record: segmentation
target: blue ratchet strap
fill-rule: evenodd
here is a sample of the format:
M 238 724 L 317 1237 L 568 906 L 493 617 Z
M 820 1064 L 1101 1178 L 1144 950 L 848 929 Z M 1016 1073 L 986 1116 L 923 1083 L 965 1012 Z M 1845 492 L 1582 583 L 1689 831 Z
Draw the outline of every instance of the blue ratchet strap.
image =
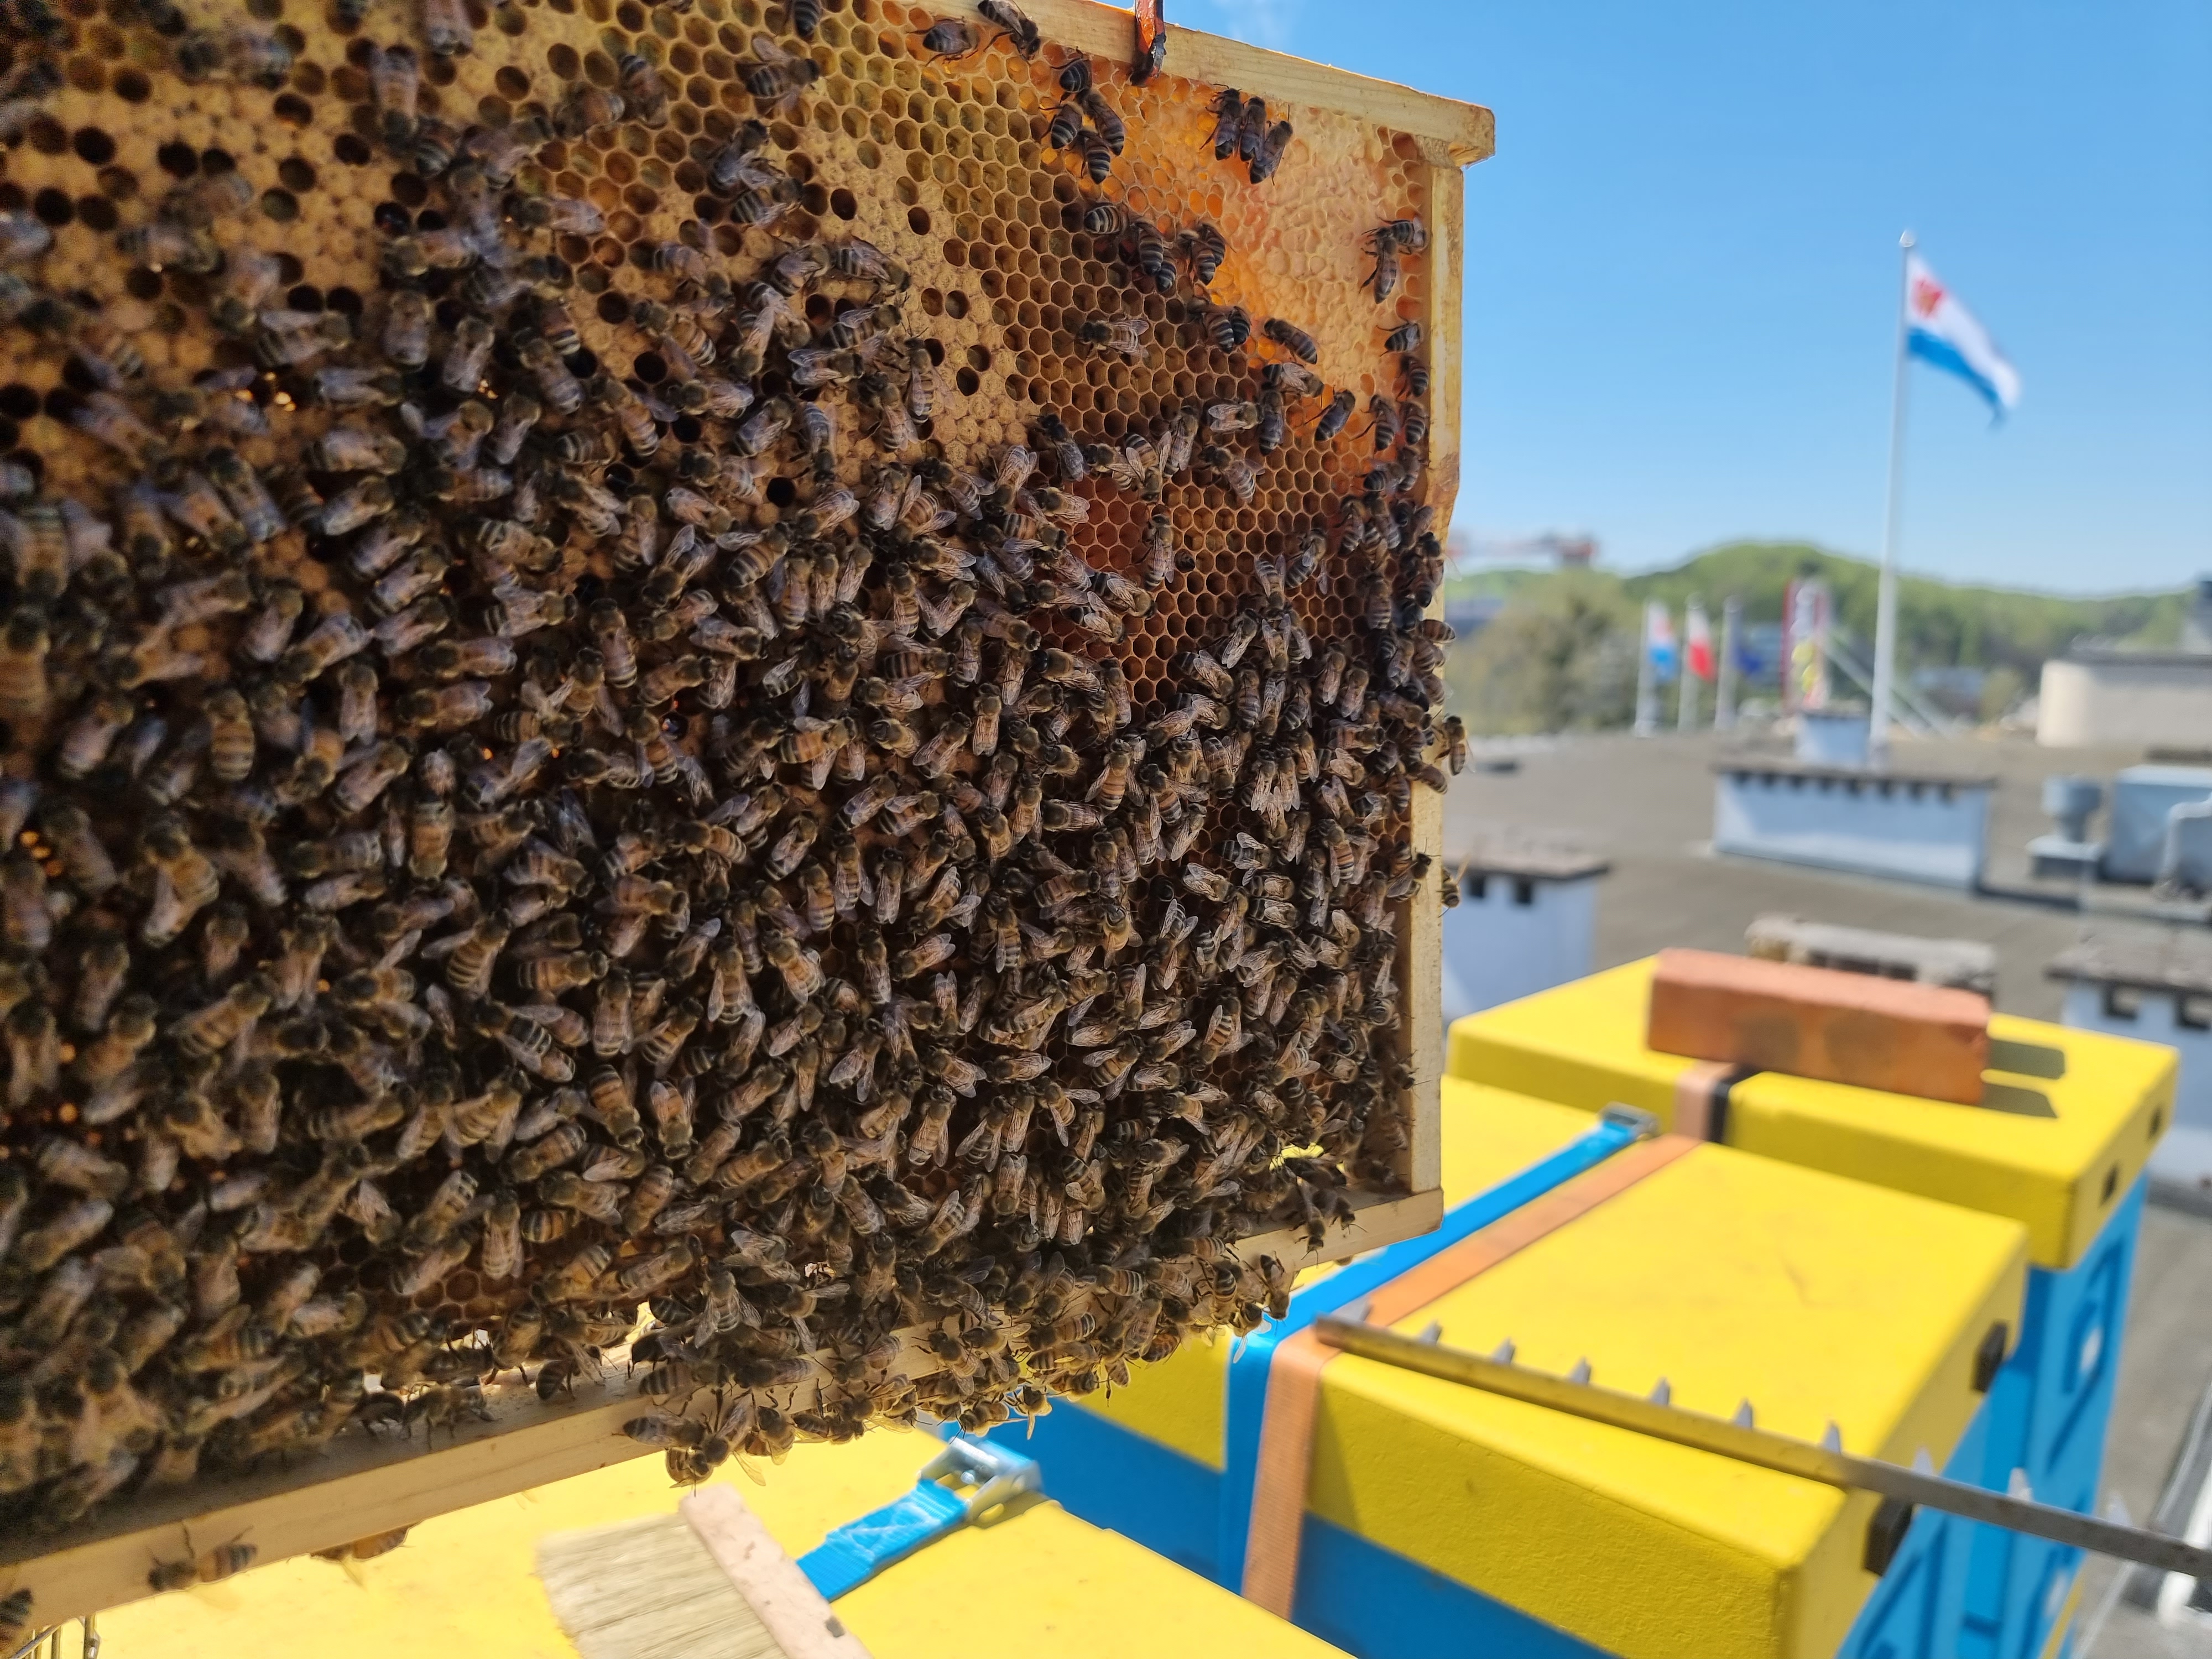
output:
M 799 1558 L 796 1565 L 826 1599 L 834 1600 L 860 1585 L 878 1572 L 978 1516 L 1022 1494 L 1042 1491 L 1041 1470 L 1035 1461 L 994 1443 L 961 1437 L 951 1439 L 923 1468 L 913 1490 L 895 1501 L 833 1530 L 822 1544 Z
M 1217 1581 L 1234 1589 L 1242 1587 L 1272 1362 L 1279 1341 L 1361 1300 L 1425 1260 L 1474 1234 L 1657 1130 L 1656 1119 L 1636 1109 L 1614 1104 L 1605 1109 L 1595 1128 L 1553 1154 L 1449 1211 L 1436 1231 L 1390 1244 L 1293 1293 L 1284 1319 L 1269 1322 L 1240 1339 L 1231 1352 L 1227 1376 L 1224 1468 L 1217 1547 Z

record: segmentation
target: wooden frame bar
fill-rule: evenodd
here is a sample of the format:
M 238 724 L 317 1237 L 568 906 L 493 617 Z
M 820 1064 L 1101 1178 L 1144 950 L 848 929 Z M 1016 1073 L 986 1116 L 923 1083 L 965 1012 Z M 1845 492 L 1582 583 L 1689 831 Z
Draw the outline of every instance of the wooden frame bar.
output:
M 622 1424 L 645 1413 L 647 1404 L 629 1389 L 626 1354 L 617 1353 L 595 1377 L 579 1377 L 570 1395 L 548 1404 L 520 1381 L 486 1389 L 487 1418 L 407 1437 L 390 1433 L 346 1435 L 313 1460 L 174 1492 L 144 1494 L 55 1539 L 21 1537 L 0 1544 L 0 1585 L 32 1587 L 39 1623 L 54 1624 L 147 1596 L 149 1571 L 158 1562 L 182 1559 L 235 1539 L 253 1545 L 264 1563 L 325 1549 L 654 1452 L 621 1433 Z M 1316 1249 L 1290 1229 L 1256 1237 L 1246 1247 L 1304 1268 L 1435 1228 L 1442 1216 L 1441 1194 L 1433 1191 L 1360 1203 L 1356 1218 Z M 926 1375 L 935 1361 L 919 1337 L 908 1337 L 903 1361 L 910 1375 Z M 811 1382 L 775 1394 L 787 1410 L 805 1410 L 815 1401 Z

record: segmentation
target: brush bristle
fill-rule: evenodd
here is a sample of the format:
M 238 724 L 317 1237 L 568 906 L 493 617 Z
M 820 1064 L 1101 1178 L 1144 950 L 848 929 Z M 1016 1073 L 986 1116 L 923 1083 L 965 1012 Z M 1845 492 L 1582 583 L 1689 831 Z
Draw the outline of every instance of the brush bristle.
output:
M 583 1659 L 786 1659 L 786 1651 L 763 1625 L 757 1614 L 681 1516 L 672 1515 L 547 1537 L 537 1547 L 537 1568 L 556 1617 Z

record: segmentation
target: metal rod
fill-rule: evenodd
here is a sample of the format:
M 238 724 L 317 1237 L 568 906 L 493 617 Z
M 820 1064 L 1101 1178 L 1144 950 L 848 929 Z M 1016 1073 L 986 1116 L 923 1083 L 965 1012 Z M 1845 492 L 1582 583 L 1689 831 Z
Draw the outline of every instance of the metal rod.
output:
M 1877 598 L 1877 613 L 1870 700 L 1869 764 L 1878 770 L 1887 766 L 1889 757 L 1889 723 L 1894 678 L 1896 578 L 1905 416 L 1908 392 L 1909 285 L 1911 252 L 1916 241 L 1909 229 L 1900 238 L 1899 291 L 1882 550 Z
M 1325 1316 L 1312 1327 L 1318 1340 L 1346 1352 L 1834 1486 L 1861 1490 L 2193 1578 L 2212 1577 L 2212 1551 L 2175 1538 L 1766 1431 L 1404 1336 L 1380 1327 Z

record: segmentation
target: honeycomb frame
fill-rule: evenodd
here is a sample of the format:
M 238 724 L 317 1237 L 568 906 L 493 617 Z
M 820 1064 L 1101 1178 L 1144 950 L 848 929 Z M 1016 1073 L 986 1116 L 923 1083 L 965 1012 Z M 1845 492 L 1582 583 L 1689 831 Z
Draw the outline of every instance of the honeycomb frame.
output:
M 806 217 L 825 234 L 863 234 L 913 271 L 912 299 L 946 380 L 932 438 L 959 465 L 1024 436 L 1040 410 L 1064 407 L 1072 426 L 1112 439 L 1175 399 L 1235 398 L 1247 384 L 1224 355 L 1204 344 L 1189 302 L 1131 292 L 1127 262 L 1079 228 L 1079 209 L 1102 194 L 1174 231 L 1207 216 L 1231 243 L 1211 299 L 1297 321 L 1316 337 L 1323 378 L 1365 400 L 1391 387 L 1378 337 L 1398 321 L 1421 322 L 1432 344 L 1433 411 L 1422 493 L 1443 535 L 1456 484 L 1460 167 L 1487 152 L 1486 114 L 1175 28 L 1165 76 L 1137 88 L 1125 70 L 1127 15 L 1071 0 L 1029 7 L 1050 45 L 1034 65 L 998 44 L 958 63 L 923 63 L 912 38 L 933 18 L 969 9 L 848 0 L 828 9 L 811 54 L 826 72 L 799 119 L 775 132 L 777 151 L 807 159 Z M 303 48 L 283 89 L 215 82 L 195 88 L 158 130 L 136 114 L 148 78 L 123 38 L 88 6 L 50 119 L 10 155 L 1 192 L 54 227 L 58 258 L 91 272 L 107 259 L 117 207 L 222 155 L 249 184 L 256 207 L 240 234 L 297 265 L 287 280 L 343 312 L 373 283 L 393 170 L 361 133 L 364 73 L 328 15 L 296 21 Z M 610 84 L 618 46 L 643 52 L 681 82 L 671 127 L 600 145 L 574 143 L 541 186 L 593 201 L 617 245 L 678 240 L 698 209 L 696 137 L 714 138 L 751 106 L 728 97 L 729 32 L 787 28 L 781 8 L 702 0 L 689 11 L 549 0 L 471 11 L 475 51 L 427 76 L 425 92 L 457 120 L 512 118 L 562 83 Z M 1226 621 L 1250 586 L 1230 549 L 1281 550 L 1359 476 L 1359 422 L 1332 447 L 1311 442 L 1310 406 L 1276 466 L 1291 482 L 1243 507 L 1219 486 L 1170 481 L 1165 503 L 1182 522 L 1203 520 L 1199 568 L 1173 604 L 1143 619 L 1121 652 L 1139 703 L 1163 688 L 1174 649 Z M 1435 1006 L 1436 900 L 1421 890 L 1401 924 L 1401 1053 L 1415 1073 L 1395 1193 L 1364 1194 L 1366 1225 L 1316 1256 L 1365 1249 L 1432 1222 L 1437 1211 L 1436 1076 L 1443 1043 Z M 1073 47 L 1094 52 L 1097 79 L 1129 124 L 1130 144 L 1102 192 L 1038 145 L 1054 64 Z M 52 359 L 0 369 L 0 437 L 42 459 L 49 489 L 105 481 L 99 448 L 58 417 Z M 1208 147 L 1213 88 L 1230 80 L 1287 107 L 1299 130 L 1275 179 L 1254 188 Z M 204 337 L 171 322 L 173 284 L 131 270 L 103 315 L 135 338 L 154 374 L 180 379 L 210 365 Z M 1376 221 L 1419 215 L 1433 238 L 1383 307 L 1358 290 L 1366 262 L 1340 214 L 1349 200 Z M 586 350 L 616 349 L 623 296 L 646 291 L 625 251 L 586 241 L 570 252 L 593 303 L 572 306 Z M 1126 304 L 1152 323 L 1154 360 L 1133 385 L 1073 342 L 1073 317 Z M 1143 511 L 1105 498 L 1085 550 L 1125 575 L 1137 570 Z M 1318 643 L 1343 635 L 1354 599 L 1349 568 L 1327 568 L 1297 609 Z M 142 1518 L 124 1512 L 93 1523 L 102 1549 L 143 1577 Z M 1416 849 L 1437 850 L 1437 804 L 1417 791 L 1410 829 Z M 760 243 L 709 223 L 704 252 L 758 254 Z M 283 27 L 301 1 L 253 0 L 252 15 Z M 289 446 L 315 436 L 318 412 L 301 409 L 288 428 Z M 289 571 L 314 602 L 319 568 L 302 560 Z M 271 439 L 240 445 L 256 465 L 279 458 Z M 319 1546 L 270 1537 L 264 1557 Z M 865 176 L 883 188 L 864 196 L 833 181 Z M 70 1604 L 42 1593 L 42 1619 Z M 854 445 L 840 476 L 859 485 Z M 288 1491 L 319 1486 L 310 1468 Z

